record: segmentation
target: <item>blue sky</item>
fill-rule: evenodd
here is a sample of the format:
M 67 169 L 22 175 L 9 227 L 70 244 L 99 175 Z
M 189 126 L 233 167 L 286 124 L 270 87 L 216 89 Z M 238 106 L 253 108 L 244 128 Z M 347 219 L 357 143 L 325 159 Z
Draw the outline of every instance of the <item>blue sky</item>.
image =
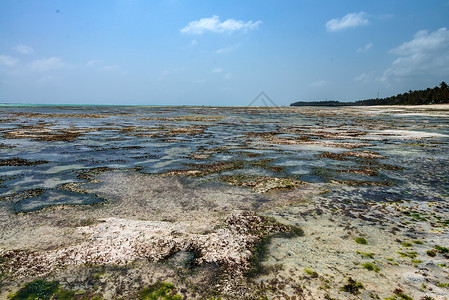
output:
M 328 100 L 349 101 L 376 97 L 378 92 L 383 97 L 407 91 L 432 87 L 443 81 L 449 81 L 449 0 L 420 0 L 336 1 L 296 0 L 219 1 L 145 0 L 92 1 L 2 0 L 0 12 L 0 103 L 106 104 L 173 105 L 247 105 L 263 90 L 279 105 L 288 105 L 295 101 Z

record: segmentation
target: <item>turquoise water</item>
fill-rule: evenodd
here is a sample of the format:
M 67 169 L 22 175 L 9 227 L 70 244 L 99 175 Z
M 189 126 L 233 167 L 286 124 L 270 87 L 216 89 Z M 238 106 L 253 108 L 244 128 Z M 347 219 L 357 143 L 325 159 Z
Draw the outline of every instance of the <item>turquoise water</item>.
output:
M 17 103 L 0 103 L 0 107 L 87 107 L 85 108 L 94 107 L 197 107 L 195 106 L 185 105 L 179 106 L 181 105 L 121 105 L 117 104 L 113 105 L 99 104 L 39 104 Z

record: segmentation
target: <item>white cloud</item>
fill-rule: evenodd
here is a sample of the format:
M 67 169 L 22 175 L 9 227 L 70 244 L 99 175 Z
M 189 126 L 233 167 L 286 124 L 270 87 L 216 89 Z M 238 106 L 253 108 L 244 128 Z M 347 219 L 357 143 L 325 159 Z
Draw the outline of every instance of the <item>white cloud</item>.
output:
M 422 30 L 417 32 L 412 40 L 401 45 L 389 51 L 398 56 L 392 63 L 392 65 L 384 73 L 380 81 L 386 81 L 390 78 L 408 77 L 415 76 L 436 76 L 440 77 L 449 75 L 449 31 L 445 28 L 442 28 L 430 33 L 426 30 Z
M 428 30 L 423 30 L 419 31 L 414 35 L 414 39 L 409 42 L 404 43 L 398 47 L 391 50 L 390 52 L 400 55 L 409 55 L 418 53 L 429 52 L 437 52 L 443 50 L 447 48 L 449 44 L 449 31 L 445 28 L 441 28 L 436 31 L 429 34 Z
M 245 31 L 255 29 L 257 29 L 262 22 L 263 21 L 251 21 L 245 22 L 240 20 L 228 19 L 221 23 L 218 16 L 215 15 L 209 18 L 203 18 L 199 20 L 189 22 L 189 24 L 180 30 L 183 33 L 201 34 L 205 32 L 213 32 L 218 33 L 238 31 Z
M 324 86 L 326 83 L 326 81 L 322 80 L 318 81 L 315 81 L 309 84 L 310 87 L 317 88 Z
M 340 19 L 336 18 L 330 20 L 326 23 L 326 27 L 327 31 L 333 32 L 343 30 L 348 28 L 361 26 L 369 23 L 366 12 L 361 11 L 363 12 L 355 13 L 350 13 L 341 18 Z
M 232 78 L 232 73 L 228 73 L 224 75 L 224 79 L 226 79 L 227 80 Z
M 198 43 L 198 41 L 196 40 L 192 40 L 190 44 L 192 46 L 196 46 Z
M 13 48 L 16 50 L 16 51 L 22 54 L 30 54 L 34 52 L 33 48 L 22 44 L 20 44 Z
M 36 60 L 32 62 L 30 66 L 32 71 L 44 72 L 50 70 L 60 69 L 63 68 L 68 67 L 68 64 L 62 61 L 62 59 L 58 57 L 51 57 L 51 58 Z
M 218 49 L 214 52 L 217 54 L 220 54 L 227 53 L 231 52 L 240 47 L 240 44 L 236 44 L 231 46 Z
M 357 52 L 361 53 L 362 52 L 366 52 L 372 48 L 373 44 L 374 43 L 370 43 L 366 44 L 366 45 L 362 47 L 357 49 Z
M 369 81 L 369 77 L 368 74 L 364 73 L 361 74 L 353 79 L 355 80 L 353 81 L 360 81 L 365 83 Z
M 96 65 L 102 61 L 98 60 L 89 60 L 86 64 L 85 66 L 88 67 L 92 67 Z
M 212 71 L 214 73 L 220 73 L 224 71 L 220 68 L 213 68 Z
M 19 60 L 13 57 L 8 56 L 4 55 L 0 55 L 0 66 L 12 67 L 16 65 L 19 61 Z

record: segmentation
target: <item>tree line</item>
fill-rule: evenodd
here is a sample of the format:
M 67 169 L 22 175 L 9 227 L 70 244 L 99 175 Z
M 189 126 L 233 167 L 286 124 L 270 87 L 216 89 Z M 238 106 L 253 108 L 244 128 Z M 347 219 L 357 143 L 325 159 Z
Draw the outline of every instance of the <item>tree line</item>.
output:
M 422 90 L 411 91 L 394 96 L 383 98 L 360 100 L 353 102 L 327 101 L 311 101 L 313 102 L 300 101 L 292 103 L 291 106 L 359 106 L 382 105 L 413 105 L 436 104 L 449 104 L 449 86 L 443 81 L 440 85 L 433 88 L 429 88 Z

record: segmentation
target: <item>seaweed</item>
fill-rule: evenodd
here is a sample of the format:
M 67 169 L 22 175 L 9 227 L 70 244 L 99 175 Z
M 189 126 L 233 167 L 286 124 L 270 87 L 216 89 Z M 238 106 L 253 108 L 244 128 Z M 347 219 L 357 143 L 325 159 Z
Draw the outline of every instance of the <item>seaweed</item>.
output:
M 366 262 L 368 263 L 364 263 L 363 262 L 362 267 L 370 271 L 372 271 L 376 272 L 376 273 L 380 271 L 380 268 L 374 264 L 372 263 Z
M 395 296 L 391 297 L 384 298 L 387 300 L 413 300 L 413 298 L 405 294 L 404 293 L 402 289 L 396 288 L 394 291 Z
M 318 278 L 319 276 L 319 274 L 315 271 L 311 269 L 307 268 L 304 269 L 304 270 L 306 274 L 308 274 L 310 277 L 314 278 Z
M 374 253 L 365 253 L 358 251 L 356 251 L 356 253 L 364 257 L 368 257 L 369 258 L 374 259 Z
M 37 161 L 33 161 L 15 157 L 16 158 L 4 159 L 0 159 L 0 166 L 32 166 L 49 163 L 49 161 L 41 160 Z
M 175 286 L 173 284 L 162 281 L 159 281 L 154 284 L 141 290 L 139 294 L 139 300 L 157 300 L 159 299 L 164 300 L 182 300 L 183 298 L 181 295 L 177 294 Z
M 418 255 L 418 253 L 414 251 L 409 251 L 407 252 L 396 252 L 402 257 L 408 257 L 413 259 L 417 257 Z
M 280 230 L 284 230 L 273 234 L 265 234 L 254 246 L 252 252 L 253 254 L 250 259 L 251 268 L 245 273 L 248 278 L 253 278 L 261 275 L 265 275 L 270 273 L 276 267 L 270 267 L 264 266 L 262 262 L 268 258 L 268 248 L 274 238 L 292 238 L 305 235 L 302 229 L 296 226 L 289 226 L 281 225 Z M 261 227 L 267 227 L 266 225 Z
M 359 290 L 362 289 L 364 289 L 364 285 L 360 282 L 355 281 L 355 280 L 350 277 L 349 276 L 347 283 L 339 290 L 350 293 L 354 295 L 357 295 L 361 293 Z
M 15 300 L 27 300 L 40 299 L 44 300 L 55 299 L 74 299 L 75 291 L 68 290 L 61 288 L 59 282 L 55 281 L 50 281 L 52 282 L 38 279 L 27 283 L 20 289 L 15 293 L 8 295 L 8 299 Z
M 114 169 L 107 167 L 95 167 L 97 168 L 84 169 L 75 171 L 77 178 L 88 181 L 92 181 L 96 176 L 105 172 L 113 171 Z
M 444 247 L 437 245 L 435 245 L 434 248 L 436 250 L 444 256 L 444 257 L 449 259 L 449 248 Z
M 356 237 L 355 239 L 354 237 L 355 242 L 359 244 L 366 245 L 368 244 L 368 241 L 364 238 L 360 237 Z
M 254 192 L 259 193 L 265 193 L 273 190 L 288 189 L 294 189 L 301 185 L 307 184 L 304 182 L 287 178 L 260 176 L 234 175 L 230 176 L 222 176 L 220 179 L 230 184 L 237 186 L 242 186 L 251 187 Z

